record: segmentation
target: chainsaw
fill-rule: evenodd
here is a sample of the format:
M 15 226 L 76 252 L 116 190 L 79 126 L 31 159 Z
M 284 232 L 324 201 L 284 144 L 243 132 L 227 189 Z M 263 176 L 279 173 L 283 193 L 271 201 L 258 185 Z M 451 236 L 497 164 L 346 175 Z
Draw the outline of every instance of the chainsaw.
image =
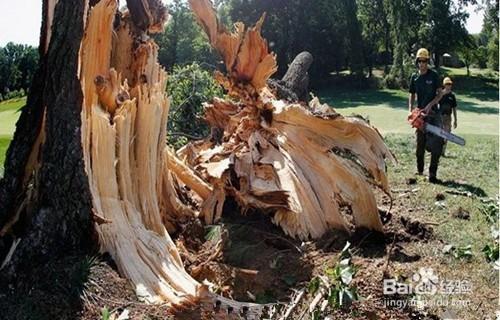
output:
M 429 132 L 456 144 L 463 146 L 465 145 L 465 140 L 458 136 L 448 132 L 443 129 L 439 127 L 425 122 L 425 114 L 422 109 L 415 108 L 412 112 L 408 117 L 408 121 L 412 127 L 416 128 L 425 132 Z

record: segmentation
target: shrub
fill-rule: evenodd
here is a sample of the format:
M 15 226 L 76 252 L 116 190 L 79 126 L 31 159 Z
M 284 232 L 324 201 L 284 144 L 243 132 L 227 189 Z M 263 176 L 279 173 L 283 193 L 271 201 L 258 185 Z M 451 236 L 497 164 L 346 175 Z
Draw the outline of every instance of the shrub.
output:
M 6 92 L 3 96 L 3 100 L 7 100 L 11 99 L 20 98 L 24 97 L 26 94 L 24 90 L 22 89 L 18 89 L 20 90 L 14 90 Z M 2 101 L 1 97 L 0 100 L 1 101 Z
M 168 142 L 176 148 L 180 147 L 195 137 L 204 137 L 208 135 L 209 129 L 203 119 L 203 110 L 202 103 L 211 101 L 216 96 L 222 96 L 223 92 L 221 87 L 214 80 L 211 72 L 203 69 L 196 63 L 183 66 L 174 66 L 173 71 L 169 76 L 167 87 L 167 92 L 171 99 L 168 126 Z

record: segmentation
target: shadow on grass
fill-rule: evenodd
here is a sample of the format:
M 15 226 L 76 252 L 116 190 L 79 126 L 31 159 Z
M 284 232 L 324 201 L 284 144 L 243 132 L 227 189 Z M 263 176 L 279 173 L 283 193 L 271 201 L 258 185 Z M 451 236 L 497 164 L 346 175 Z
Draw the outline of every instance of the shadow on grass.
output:
M 407 100 L 396 94 L 391 92 L 375 90 L 370 89 L 368 90 L 322 90 L 317 93 L 323 103 L 326 103 L 335 108 L 341 109 L 342 108 L 347 108 L 363 106 L 367 106 L 386 105 L 392 108 L 403 109 L 407 109 Z
M 470 184 L 458 182 L 453 180 L 447 180 L 445 181 L 439 181 L 438 183 L 443 186 L 450 188 L 457 189 L 458 191 L 462 191 L 469 192 L 474 195 L 480 197 L 486 197 L 487 193 L 481 188 Z
M 458 110 L 467 112 L 471 112 L 479 114 L 498 114 L 499 110 L 498 108 L 492 107 L 482 106 L 478 104 L 468 103 L 461 103 L 457 98 Z
M 498 90 L 493 88 L 482 88 L 484 89 L 472 90 L 467 90 L 460 94 L 462 94 L 468 97 L 480 100 L 480 101 L 493 102 L 498 101 Z
M 337 109 L 358 107 L 365 106 L 371 106 L 375 108 L 379 106 L 387 106 L 396 109 L 407 110 L 407 99 L 395 92 L 367 89 L 369 90 L 322 90 L 317 93 L 323 103 L 325 103 Z M 490 107 L 468 102 L 461 102 L 458 97 L 458 107 L 460 111 L 471 112 L 479 114 L 497 114 L 499 109 L 495 107 Z M 498 99 L 494 97 L 490 89 L 485 89 L 481 91 L 468 91 L 462 95 L 484 101 L 497 101 Z

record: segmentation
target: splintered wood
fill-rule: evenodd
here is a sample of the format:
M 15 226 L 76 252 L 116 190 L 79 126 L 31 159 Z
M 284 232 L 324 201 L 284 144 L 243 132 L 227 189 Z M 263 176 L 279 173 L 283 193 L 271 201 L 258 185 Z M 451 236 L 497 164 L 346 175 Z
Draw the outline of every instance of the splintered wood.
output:
M 91 188 L 95 213 L 103 223 L 97 226 L 102 250 L 110 253 L 122 274 L 134 284 L 139 297 L 148 302 L 166 302 L 177 305 L 193 302 L 207 289 L 186 273 L 176 247 L 165 227 L 174 228 L 174 220 L 182 215 L 195 215 L 194 211 L 179 200 L 176 187 L 177 179 L 167 166 L 169 162 L 175 163 L 181 179 L 186 179 L 189 184 L 200 182 L 199 186 L 193 190 L 200 192 L 200 197 L 207 197 L 211 189 L 177 160 L 167 160 L 174 156 L 166 147 L 166 125 L 169 103 L 165 93 L 166 83 L 166 74 L 157 63 L 157 45 L 134 25 L 131 18 L 134 12 L 121 12 L 116 33 L 113 28 L 117 6 L 116 0 L 102 0 L 90 9 L 80 53 L 81 59 L 80 77 L 84 94 L 84 106 L 82 110 L 82 137 L 85 155 L 85 164 Z M 153 18 L 153 29 L 157 29 L 159 21 Z
M 260 35 L 264 15 L 257 23 L 255 27 L 247 29 L 240 23 L 235 24 L 234 32 L 229 32 L 220 24 L 209 0 L 189 0 L 191 7 L 213 46 L 222 55 L 227 71 L 227 77 L 219 73 L 215 76 L 234 100 L 217 99 L 205 105 L 205 118 L 210 125 L 224 131 L 223 141 L 219 146 L 207 140 L 193 143 L 180 150 L 179 154 L 207 180 L 215 187 L 212 196 L 205 202 L 202 213 L 207 223 L 211 223 L 221 216 L 222 203 L 227 196 L 235 197 L 243 211 L 252 208 L 271 214 L 274 222 L 282 227 L 287 234 L 303 239 L 319 237 L 331 228 L 350 231 L 350 225 L 342 213 L 342 207 L 348 207 L 352 213 L 352 222 L 358 227 L 382 231 L 382 224 L 379 217 L 372 184 L 387 191 L 388 185 L 385 169 L 385 158 L 394 159 L 377 131 L 363 120 L 341 116 L 315 99 L 309 104 L 290 104 L 285 101 L 277 100 L 266 84 L 269 77 L 277 70 L 275 56 L 268 52 L 267 42 Z
M 388 189 L 384 158 L 394 159 L 377 131 L 363 120 L 343 117 L 315 99 L 309 104 L 292 104 L 277 99 L 267 86 L 267 80 L 277 70 L 276 60 L 260 33 L 264 16 L 251 29 L 238 22 L 233 32 L 228 32 L 219 22 L 209 0 L 189 0 L 191 7 L 208 36 L 210 42 L 220 53 L 226 65 L 227 76 L 217 72 L 216 77 L 233 99 L 217 99 L 205 105 L 205 116 L 208 123 L 224 132 L 222 143 L 217 144 L 208 138 L 188 145 L 176 154 L 166 146 L 166 125 L 170 103 L 166 95 L 166 74 L 157 61 L 157 46 L 148 34 L 162 29 L 167 17 L 166 11 L 159 0 L 128 0 L 129 11 L 117 11 L 117 0 L 102 0 L 89 9 L 80 52 L 80 78 L 83 94 L 82 119 L 82 138 L 85 166 L 92 194 L 98 233 L 102 250 L 110 253 L 122 274 L 132 282 L 140 298 L 151 303 L 166 302 L 173 306 L 193 303 L 202 298 L 209 301 L 218 299 L 238 312 L 245 310 L 257 318 L 264 306 L 237 303 L 209 293 L 207 287 L 194 280 L 185 270 L 178 251 L 169 234 L 184 217 L 203 217 L 208 224 L 220 219 L 226 197 L 233 197 L 244 212 L 249 209 L 257 209 L 272 216 L 274 221 L 289 235 L 303 239 L 319 237 L 331 228 L 349 230 L 351 225 L 342 212 L 345 207 L 351 208 L 353 225 L 378 231 L 382 230 L 372 186 Z M 199 211 L 183 201 L 187 196 L 199 203 Z

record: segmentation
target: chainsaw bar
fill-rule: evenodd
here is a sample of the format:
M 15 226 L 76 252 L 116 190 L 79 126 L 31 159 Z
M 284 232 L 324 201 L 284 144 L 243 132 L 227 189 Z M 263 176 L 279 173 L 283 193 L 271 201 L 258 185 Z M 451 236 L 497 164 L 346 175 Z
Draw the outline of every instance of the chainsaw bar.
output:
M 426 131 L 434 134 L 458 145 L 463 146 L 465 145 L 465 140 L 462 138 L 458 136 L 448 132 L 441 128 L 430 124 L 426 123 L 424 127 L 425 132 Z

